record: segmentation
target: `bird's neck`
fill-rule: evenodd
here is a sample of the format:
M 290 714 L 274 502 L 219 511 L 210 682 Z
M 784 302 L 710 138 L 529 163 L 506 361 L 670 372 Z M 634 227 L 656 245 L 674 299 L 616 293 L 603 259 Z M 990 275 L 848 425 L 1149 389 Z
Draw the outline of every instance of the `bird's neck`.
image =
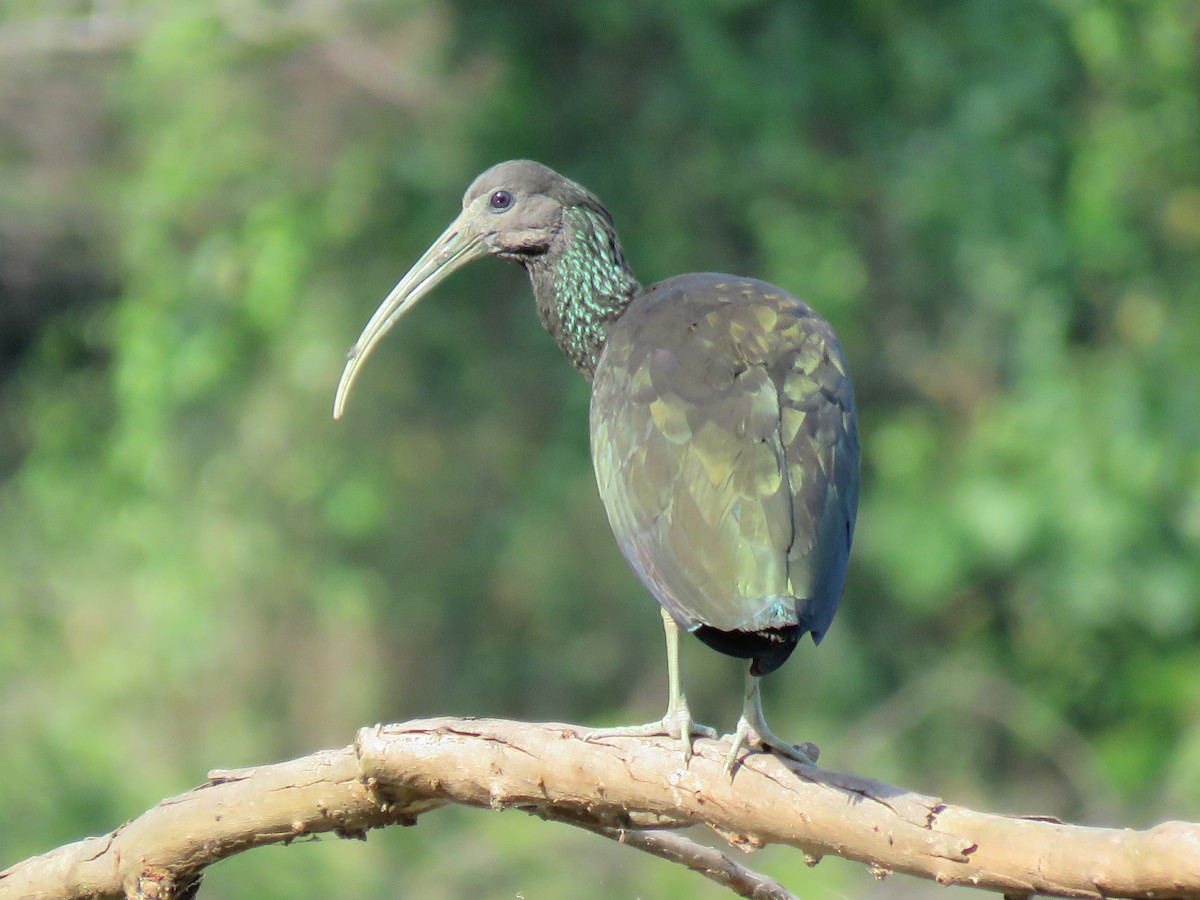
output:
M 526 263 L 531 279 L 540 320 L 567 356 L 590 381 L 604 346 L 608 328 L 624 311 L 640 287 L 629 267 L 606 212 L 585 206 L 571 206 L 564 211 L 564 227 L 549 252 Z

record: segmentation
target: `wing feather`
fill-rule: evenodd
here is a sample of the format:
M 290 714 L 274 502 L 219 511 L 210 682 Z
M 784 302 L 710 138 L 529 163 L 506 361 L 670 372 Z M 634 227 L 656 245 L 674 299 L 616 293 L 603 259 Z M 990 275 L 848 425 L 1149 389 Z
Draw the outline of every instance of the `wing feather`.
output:
M 599 488 L 618 542 L 638 576 L 664 607 L 689 629 L 704 624 L 723 630 L 752 630 L 799 623 L 820 639 L 833 616 L 844 578 L 857 505 L 858 453 L 853 396 L 840 348 L 832 329 L 803 303 L 764 283 L 721 276 L 687 276 L 659 284 L 638 298 L 613 327 L 595 374 L 591 407 L 593 459 Z

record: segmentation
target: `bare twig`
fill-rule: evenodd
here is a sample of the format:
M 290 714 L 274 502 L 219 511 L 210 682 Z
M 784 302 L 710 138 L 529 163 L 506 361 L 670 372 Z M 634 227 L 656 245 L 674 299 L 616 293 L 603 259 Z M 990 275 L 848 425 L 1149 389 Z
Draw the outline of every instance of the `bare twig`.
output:
M 776 897 L 772 883 L 681 838 L 656 833 L 665 827 L 704 824 L 735 846 L 750 850 L 775 842 L 801 849 L 810 863 L 830 853 L 866 863 L 875 873 L 902 872 L 950 884 L 971 885 L 1015 896 L 1041 894 L 1065 897 L 1200 898 L 1200 824 L 1170 822 L 1142 831 L 1071 826 L 1045 817 L 1017 818 L 972 811 L 884 783 L 809 766 L 790 767 L 771 755 L 750 754 L 735 768 L 732 779 L 722 773 L 724 743 L 698 739 L 691 763 L 683 769 L 677 745 L 668 740 L 608 737 L 573 726 L 489 720 L 437 719 L 363 729 L 354 745 L 279 764 L 234 771 L 213 771 L 207 784 L 163 802 L 109 834 L 68 845 L 0 871 L 0 898 L 186 897 L 207 865 L 249 848 L 322 831 L 361 838 L 371 828 L 399 822 L 411 824 L 424 812 L 452 803 L 500 809 L 515 808 L 596 831 L 686 864 L 748 896 Z
M 681 864 L 729 888 L 739 896 L 756 900 L 797 900 L 796 896 L 775 880 L 752 871 L 717 849 L 703 845 L 684 836 L 670 832 L 654 832 L 582 825 L 593 832 L 659 857 Z

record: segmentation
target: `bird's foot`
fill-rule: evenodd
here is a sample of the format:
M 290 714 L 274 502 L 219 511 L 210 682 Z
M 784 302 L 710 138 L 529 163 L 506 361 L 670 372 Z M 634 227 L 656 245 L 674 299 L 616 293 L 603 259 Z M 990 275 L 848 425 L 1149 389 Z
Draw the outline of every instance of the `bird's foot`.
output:
M 815 765 L 819 755 L 819 747 L 809 742 L 793 744 L 778 737 L 763 725 L 756 726 L 743 716 L 739 721 L 736 731 L 730 737 L 731 745 L 724 762 L 723 770 L 726 775 L 730 775 L 742 749 L 756 744 L 762 752 L 772 752 L 787 760 L 805 765 Z
M 688 765 L 693 754 L 692 737 L 697 736 L 715 740 L 718 736 L 716 730 L 710 727 L 694 722 L 686 703 L 680 703 L 674 709 L 669 709 L 660 724 L 667 734 L 680 742 L 683 754 L 684 766 Z
M 643 725 L 598 729 L 591 732 L 587 739 L 591 740 L 615 737 L 654 737 L 665 736 L 680 741 L 685 767 L 693 756 L 692 739 L 696 737 L 706 738 L 715 740 L 718 736 L 716 730 L 708 726 L 694 722 L 685 704 L 667 712 L 661 720 Z

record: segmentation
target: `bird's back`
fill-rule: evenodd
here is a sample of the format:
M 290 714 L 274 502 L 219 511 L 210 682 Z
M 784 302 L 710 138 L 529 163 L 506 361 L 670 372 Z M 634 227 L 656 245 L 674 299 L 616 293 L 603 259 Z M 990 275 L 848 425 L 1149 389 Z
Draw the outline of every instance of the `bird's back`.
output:
M 704 274 L 671 278 L 640 293 L 611 328 L 595 374 L 591 410 L 592 452 L 600 492 L 621 549 L 640 579 L 672 615 L 690 630 L 749 633 L 784 629 L 792 633 L 791 643 L 769 670 L 786 658 L 798 635 L 810 631 L 819 642 L 834 615 L 843 584 L 857 508 L 859 452 L 853 394 L 839 342 L 831 327 L 806 305 L 771 284 L 732 276 Z

